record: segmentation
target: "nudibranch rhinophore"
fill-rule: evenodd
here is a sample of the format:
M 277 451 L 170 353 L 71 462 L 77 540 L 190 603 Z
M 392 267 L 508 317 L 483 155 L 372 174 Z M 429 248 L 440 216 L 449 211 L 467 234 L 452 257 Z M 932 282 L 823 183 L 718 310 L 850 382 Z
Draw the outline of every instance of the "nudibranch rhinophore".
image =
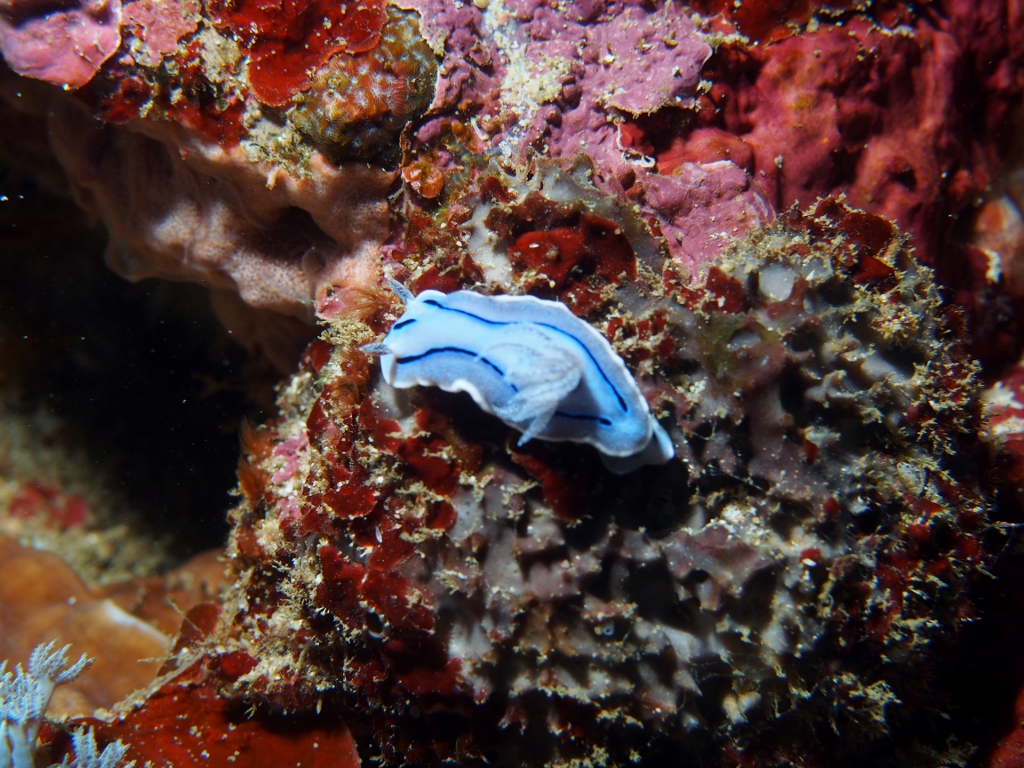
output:
M 434 386 L 450 392 L 467 391 L 480 408 L 523 433 L 519 445 L 534 439 L 587 443 L 597 448 L 608 470 L 621 475 L 648 464 L 663 464 L 675 456 L 671 440 L 650 412 L 649 406 L 624 363 L 605 338 L 561 303 L 528 296 L 487 296 L 464 290 L 447 294 L 430 289 L 414 297 L 405 287 L 391 280 L 391 287 L 406 305 L 406 311 L 381 342 L 363 346 L 364 351 L 380 355 L 383 378 L 393 387 Z

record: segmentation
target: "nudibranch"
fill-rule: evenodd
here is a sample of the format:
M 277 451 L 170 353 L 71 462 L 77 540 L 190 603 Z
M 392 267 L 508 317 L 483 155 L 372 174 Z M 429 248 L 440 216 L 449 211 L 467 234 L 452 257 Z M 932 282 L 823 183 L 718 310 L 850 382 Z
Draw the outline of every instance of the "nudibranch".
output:
M 402 285 L 391 280 L 391 286 L 407 307 L 382 342 L 366 345 L 363 350 L 379 355 L 383 378 L 393 387 L 435 386 L 449 392 L 466 391 L 481 409 L 521 432 L 520 446 L 532 439 L 586 443 L 598 449 L 608 469 L 620 475 L 645 465 L 665 463 L 675 455 L 671 440 L 650 412 L 649 406 L 624 363 L 605 338 L 561 303 L 528 296 L 487 296 L 464 290 L 446 294 L 431 289 L 414 296 Z

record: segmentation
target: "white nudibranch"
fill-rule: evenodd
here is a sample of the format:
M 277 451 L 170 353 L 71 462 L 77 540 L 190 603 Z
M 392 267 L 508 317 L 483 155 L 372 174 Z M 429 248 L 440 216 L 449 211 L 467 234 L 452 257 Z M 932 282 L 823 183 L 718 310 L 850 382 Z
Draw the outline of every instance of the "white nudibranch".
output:
M 645 465 L 665 463 L 675 455 L 671 440 L 653 416 L 633 377 L 605 338 L 561 303 L 528 296 L 487 296 L 464 290 L 446 294 L 430 289 L 414 297 L 403 285 L 391 280 L 391 287 L 407 306 L 382 342 L 364 346 L 362 350 L 379 355 L 383 377 L 392 387 L 435 386 L 449 392 L 466 391 L 482 409 L 523 433 L 519 445 L 534 439 L 588 443 L 600 451 L 607 468 L 620 475 Z

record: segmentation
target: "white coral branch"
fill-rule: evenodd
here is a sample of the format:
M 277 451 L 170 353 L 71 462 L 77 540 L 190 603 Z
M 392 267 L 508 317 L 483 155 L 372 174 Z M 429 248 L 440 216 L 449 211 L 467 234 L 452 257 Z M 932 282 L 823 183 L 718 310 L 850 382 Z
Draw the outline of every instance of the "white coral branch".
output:
M 0 662 L 0 768 L 33 768 L 38 732 L 54 689 L 73 680 L 91 664 L 92 660 L 83 654 L 77 662 L 69 664 L 67 657 L 68 645 L 54 651 L 55 642 L 35 647 L 30 656 L 27 673 L 19 663 L 13 673 L 7 670 L 7 661 Z M 92 729 L 82 729 L 72 734 L 72 742 L 76 756 L 74 761 L 61 763 L 64 768 L 120 768 L 127 749 L 118 739 L 99 753 Z M 133 768 L 133 761 L 122 768 Z
M 75 755 L 75 760 L 69 763 L 66 758 L 59 768 L 132 768 L 136 765 L 134 760 L 122 766 L 128 748 L 123 742 L 117 740 L 109 744 L 99 753 L 94 734 L 91 728 L 83 728 L 72 733 L 72 742 Z
M 26 673 L 19 664 L 13 674 L 7 670 L 7 661 L 0 663 L 0 768 L 32 768 L 37 735 L 42 719 L 55 687 L 73 680 L 92 662 L 84 654 L 74 665 L 69 665 L 66 655 L 70 645 L 54 651 L 55 642 L 35 647 L 30 656 Z

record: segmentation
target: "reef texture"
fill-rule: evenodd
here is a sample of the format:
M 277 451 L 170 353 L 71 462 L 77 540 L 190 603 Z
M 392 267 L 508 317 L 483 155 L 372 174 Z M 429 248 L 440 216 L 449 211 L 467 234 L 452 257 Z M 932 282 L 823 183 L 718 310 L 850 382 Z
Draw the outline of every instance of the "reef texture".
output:
M 1013 295 L 1010 268 L 1003 283 L 988 257 L 970 245 L 973 229 L 983 241 L 1001 237 L 989 225 L 1011 211 L 994 211 L 1015 161 L 1006 148 L 1015 141 L 1019 168 L 1021 124 L 1019 106 L 1024 74 L 1024 16 L 1018 3 L 944 0 L 922 7 L 896 0 L 882 0 L 855 14 L 851 3 L 730 3 L 719 0 L 698 0 L 693 7 L 714 17 L 723 33 L 736 29 L 760 45 L 724 44 L 704 72 L 712 87 L 701 99 L 703 108 L 687 133 L 666 142 L 658 124 L 648 136 L 662 169 L 670 169 L 679 159 L 713 156 L 741 141 L 748 148 L 749 170 L 778 208 L 795 201 L 808 206 L 818 195 L 843 193 L 853 205 L 891 218 L 912 235 L 919 260 L 935 266 L 939 282 L 956 293 L 956 302 L 965 308 L 972 338 L 972 353 L 992 367 L 1008 362 L 1007 349 L 1020 350 L 1021 300 Z M 990 200 L 981 222 L 976 222 L 976 210 L 983 197 Z
M 244 341 L 246 322 L 261 329 L 260 342 L 268 352 L 285 349 L 284 360 L 295 338 L 304 341 L 302 324 L 291 325 L 284 314 L 310 322 L 313 298 L 323 285 L 367 285 L 376 278 L 376 249 L 389 233 L 386 195 L 394 174 L 364 165 L 338 167 L 317 156 L 310 160 L 314 174 L 295 178 L 271 163 L 251 163 L 238 147 L 224 148 L 172 123 L 140 123 L 137 130 L 122 130 L 93 121 L 78 104 L 63 100 L 55 103 L 48 120 L 53 149 L 71 175 L 73 193 L 82 206 L 101 215 L 110 235 L 106 261 L 118 273 L 133 280 L 155 277 L 202 282 L 212 289 L 229 327 L 241 327 L 240 337 Z M 238 297 L 255 311 L 242 322 L 231 322 L 230 311 Z
M 924 261 L 934 260 L 957 215 L 967 211 L 999 170 L 998 149 L 1007 139 L 1006 116 L 1018 101 L 1022 85 L 1021 14 L 1003 3 L 941 2 L 916 15 L 900 3 L 871 3 L 860 13 L 831 3 L 822 11 L 813 3 L 695 3 L 707 16 L 699 28 L 671 3 L 654 12 L 621 4 L 579 3 L 561 10 L 540 2 L 489 3 L 484 11 L 467 5 L 458 9 L 439 1 L 418 3 L 428 38 L 443 40 L 446 52 L 434 106 L 468 116 L 487 145 L 518 153 L 528 148 L 555 156 L 586 152 L 598 167 L 597 185 L 632 197 L 661 220 L 676 258 L 689 266 L 714 258 L 730 237 L 758 224 L 767 205 L 780 211 L 794 202 L 809 206 L 820 195 L 846 193 L 856 206 L 890 217 L 914 236 Z M 654 63 L 650 81 L 641 82 L 640 59 Z M 428 139 L 435 119 L 417 133 Z M 756 25 L 743 15 L 763 15 Z
M 334 54 L 339 52 L 360 53 L 377 46 L 385 19 L 384 3 L 378 2 L 325 2 L 321 0 L 305 3 L 267 3 L 256 0 L 243 0 L 239 2 L 212 0 L 208 7 L 216 27 L 229 33 L 244 46 L 249 58 L 249 79 L 253 92 L 262 103 L 276 107 L 286 106 L 293 95 L 309 85 L 309 71 L 318 69 Z
M 248 435 L 230 553 L 239 580 L 217 640 L 234 667 L 246 660 L 229 691 L 243 699 L 291 711 L 340 706 L 365 755 L 391 762 L 526 765 L 617 764 L 663 752 L 810 765 L 829 754 L 841 732 L 844 746 L 869 753 L 904 709 L 928 704 L 927 672 L 970 612 L 964 590 L 986 564 L 987 505 L 971 478 L 977 420 L 975 370 L 946 327 L 930 271 L 916 263 L 893 224 L 826 199 L 806 214 L 795 210 L 731 247 L 698 288 L 689 288 L 670 260 L 635 252 L 620 225 L 622 273 L 639 276 L 574 310 L 602 332 L 622 355 L 674 442 L 678 459 L 615 480 L 589 447 L 517 442 L 518 434 L 476 411 L 467 397 L 427 390 L 393 391 L 358 347 L 380 335 L 401 310 L 381 291 L 341 318 L 307 351 L 302 370 L 281 388 L 279 418 Z M 541 190 L 516 190 L 521 180 L 491 176 L 488 184 L 508 200 L 494 210 L 510 220 L 562 187 L 549 173 Z M 519 226 L 538 238 L 593 227 L 594 214 L 578 209 L 575 227 L 523 216 Z M 588 292 L 588 276 L 571 275 L 561 290 Z M 512 279 L 519 288 L 537 273 L 525 267 Z
M 290 368 L 310 334 L 314 299 L 323 286 L 365 286 L 377 279 L 375 252 L 391 234 L 387 196 L 395 177 L 399 137 L 408 122 L 426 109 L 432 98 L 437 64 L 433 53 L 418 33 L 418 17 L 412 11 L 386 10 L 383 2 L 339 3 L 155 3 L 139 0 L 125 5 L 120 51 L 76 94 L 33 91 L 31 82 L 7 80 L 5 95 L 14 109 L 47 116 L 50 143 L 69 177 L 78 203 L 101 218 L 111 236 L 107 262 L 129 280 L 159 277 L 197 282 L 212 288 L 219 313 L 238 336 L 268 353 L 283 371 Z M 299 318 L 294 325 L 276 315 Z M 63 50 L 50 42 L 51 56 Z
M 780 17 L 771 28 L 758 28 L 753 33 L 771 44 L 754 47 L 725 44 L 705 75 L 712 83 L 692 132 L 663 144 L 659 164 L 667 168 L 693 152 L 714 154 L 733 136 L 749 147 L 750 170 L 776 205 L 809 204 L 819 195 L 845 193 L 852 204 L 892 219 L 913 235 L 920 259 L 932 264 L 958 216 L 969 211 L 1000 170 L 999 151 L 1011 135 L 1008 117 L 1019 101 L 1023 80 L 1022 16 L 1013 4 L 946 1 L 918 14 L 901 2 L 873 3 L 865 15 L 825 11 L 799 32 Z M 695 6 L 737 15 L 745 12 L 770 16 L 770 3 L 751 3 L 744 10 L 711 0 Z M 792 3 L 787 10 L 808 19 L 817 3 Z
M 104 64 L 117 50 L 121 42 L 120 25 L 122 18 L 122 0 L 86 0 L 55 4 L 41 0 L 5 0 L 0 6 L 0 51 L 10 67 L 19 74 L 69 88 L 79 88 L 89 82 Z
M 97 209 L 118 240 L 111 262 L 128 276 L 167 275 L 199 281 L 241 296 L 244 304 L 307 319 L 322 289 L 367 286 L 368 256 L 402 233 L 383 219 L 340 236 L 348 221 L 386 204 L 389 172 L 401 168 L 406 207 L 430 214 L 455 202 L 468 157 L 485 151 L 513 159 L 533 153 L 567 160 L 582 152 L 592 159 L 596 187 L 636 204 L 692 281 L 737 238 L 792 204 L 811 205 L 818 196 L 845 194 L 854 206 L 889 217 L 913 236 L 922 261 L 937 265 L 941 282 L 958 283 L 972 260 L 960 247 L 938 252 L 998 172 L 998 154 L 1007 138 L 1003 123 L 1024 89 L 1022 16 L 1006 3 L 941 0 L 918 13 L 894 0 L 859 6 L 698 2 L 693 7 L 614 0 L 561 5 L 522 0 L 462 4 L 436 0 L 336 2 L 313 0 L 285 3 L 133 0 L 104 29 L 119 29 L 120 45 L 110 58 L 88 57 L 95 71 L 73 96 L 104 122 L 106 140 L 121 146 L 98 175 L 84 145 L 55 135 L 58 154 L 73 180 L 107 202 Z M 281 361 L 294 358 L 295 329 L 282 342 L 259 312 L 245 318 L 235 306 L 229 313 Z M 165 173 L 159 185 L 146 173 L 154 158 L 125 149 L 151 138 L 186 173 Z M 973 323 L 1009 328 L 1007 317 L 976 292 L 963 297 Z M 16 29 L 62 16 L 48 6 L 18 5 Z M 184 248 L 167 230 L 190 231 L 212 232 L 212 247 Z M 130 200 L 159 194 L 162 217 L 137 216 Z M 78 50 L 70 43 L 45 47 L 55 66 Z M 299 222 L 273 224 L 294 208 L 312 216 Z M 311 184 L 329 197 L 287 192 Z M 333 207 L 339 226 L 324 221 L 323 207 Z M 222 193 L 203 201 L 207 182 Z M 71 5 L 65 14 L 100 12 Z
M 291 117 L 298 130 L 309 137 L 317 148 L 335 159 L 361 158 L 393 163 L 401 157 L 397 138 L 409 120 L 424 113 L 429 105 L 437 72 L 437 63 L 433 51 L 419 36 L 417 15 L 411 12 L 388 9 L 389 22 L 382 30 L 380 43 L 371 50 L 357 55 L 334 57 L 314 78 L 312 88 L 297 98 L 297 105 Z
M 993 188 L 1024 82 L 1024 12 L 1003 0 L 828 3 L 482 0 L 360 0 L 145 0 L 47 3 L 0 0 L 0 96 L 25 119 L 2 129 L 4 137 L 42 125 L 78 202 L 108 227 L 110 266 L 133 281 L 156 276 L 205 284 L 231 334 L 293 374 L 280 386 L 278 415 L 246 435 L 229 555 L 235 581 L 222 605 L 194 605 L 159 681 L 95 733 L 131 743 L 132 760 L 316 765 L 378 760 L 393 764 L 612 765 L 684 755 L 706 765 L 884 764 L 907 717 L 943 722 L 945 704 L 930 686 L 962 624 L 974 618 L 973 586 L 1002 544 L 981 485 L 992 450 L 1003 497 L 1017 499 L 1024 470 L 1024 377 L 1012 365 L 1021 342 L 1020 184 L 1011 173 Z M 675 460 L 613 481 L 590 447 L 528 443 L 460 395 L 389 389 L 359 347 L 383 337 L 400 311 L 379 280 L 384 270 L 411 289 L 535 295 L 560 301 L 604 334 L 622 357 L 675 446 Z M 1 489 L 9 525 L 73 535 L 90 519 L 74 488 L 16 478 Z M 985 395 L 962 344 L 963 325 L 988 368 Z M 155 582 L 134 592 L 139 612 L 175 590 Z M 55 762 L 69 749 L 63 731 L 46 736 Z M 954 294 L 948 309 L 926 263 Z M 308 347 L 316 318 L 329 328 Z M 38 134 L 20 140 L 38 157 Z
M 728 157 L 679 165 L 673 174 L 658 172 L 654 158 L 633 146 L 624 131 L 630 119 L 659 114 L 693 114 L 697 106 L 702 68 L 712 54 L 711 38 L 701 32 L 681 5 L 669 2 L 652 9 L 639 3 L 575 4 L 563 8 L 543 3 L 488 3 L 485 12 L 473 6 L 431 2 L 414 2 L 423 15 L 425 36 L 446 48 L 433 108 L 416 135 L 416 159 L 444 168 L 448 156 L 444 144 L 454 118 L 470 121 L 478 146 L 513 158 L 532 153 L 568 160 L 582 153 L 593 159 L 595 184 L 601 189 L 623 194 L 640 205 L 664 233 L 673 256 L 693 274 L 718 255 L 729 240 L 770 219 L 773 210 L 745 172 Z
M 227 659 L 214 671 L 202 663 L 195 663 L 182 670 L 172 670 L 173 679 L 158 679 L 144 700 L 122 707 L 117 715 L 102 719 L 80 718 L 74 725 L 92 728 L 101 743 L 123 742 L 127 747 L 127 757 L 140 765 L 172 765 L 178 768 L 242 765 L 254 768 L 278 768 L 285 765 L 301 768 L 359 768 L 360 762 L 351 733 L 343 723 L 329 716 L 296 718 L 259 716 L 223 698 L 217 688 L 216 679 L 232 667 Z M 207 602 L 189 613 L 183 638 L 201 639 L 216 619 L 217 607 Z M 71 745 L 65 732 L 53 730 L 40 737 L 44 751 L 56 760 L 68 755 Z M 177 650 L 187 654 L 188 643 L 181 639 Z

